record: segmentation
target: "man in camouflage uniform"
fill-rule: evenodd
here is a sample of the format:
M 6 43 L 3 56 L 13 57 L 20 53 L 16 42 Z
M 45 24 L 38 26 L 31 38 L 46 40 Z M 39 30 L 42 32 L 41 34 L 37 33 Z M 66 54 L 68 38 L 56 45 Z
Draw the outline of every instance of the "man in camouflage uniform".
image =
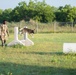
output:
M 9 37 L 9 33 L 8 28 L 6 24 L 6 21 L 4 20 L 2 25 L 0 27 L 1 28 L 0 31 L 0 39 L 3 47 L 5 45 L 7 38 L 7 34 Z

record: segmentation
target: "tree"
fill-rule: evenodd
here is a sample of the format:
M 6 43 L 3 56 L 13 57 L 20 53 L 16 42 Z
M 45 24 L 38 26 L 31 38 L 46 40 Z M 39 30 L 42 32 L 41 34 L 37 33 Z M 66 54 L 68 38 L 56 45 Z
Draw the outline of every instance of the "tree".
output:
M 76 22 L 76 7 L 72 7 L 74 8 L 70 8 L 72 9 L 68 11 L 67 20 L 71 22 Z
M 68 16 L 70 9 L 71 11 L 71 6 L 69 5 L 65 5 L 64 7 L 60 6 L 58 10 L 55 14 L 56 16 L 56 20 L 61 22 L 65 22 L 69 21 L 67 16 Z
M 10 9 L 5 9 L 2 13 L 2 20 L 3 20 L 11 21 L 10 17 L 11 19 L 10 14 L 12 11 L 12 9 L 8 8 Z
M 0 24 L 2 21 L 2 15 L 3 11 L 4 10 L 0 9 Z
M 19 5 L 15 7 L 12 11 L 11 15 L 12 21 L 16 21 L 25 20 L 27 12 L 27 5 L 25 1 L 23 1 L 17 4 Z
M 33 18 L 33 19 L 37 20 L 41 22 L 49 22 L 53 21 L 54 17 L 55 16 L 51 6 L 47 5 L 45 2 L 45 0 L 42 1 L 44 2 L 36 2 L 35 7 L 35 12 Z

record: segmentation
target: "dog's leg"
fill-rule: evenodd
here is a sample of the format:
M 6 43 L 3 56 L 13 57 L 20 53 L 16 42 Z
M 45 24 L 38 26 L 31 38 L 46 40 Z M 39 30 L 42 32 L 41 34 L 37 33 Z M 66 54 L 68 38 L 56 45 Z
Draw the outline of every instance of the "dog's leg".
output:
M 34 37 L 33 32 L 32 34 L 30 34 L 33 39 Z

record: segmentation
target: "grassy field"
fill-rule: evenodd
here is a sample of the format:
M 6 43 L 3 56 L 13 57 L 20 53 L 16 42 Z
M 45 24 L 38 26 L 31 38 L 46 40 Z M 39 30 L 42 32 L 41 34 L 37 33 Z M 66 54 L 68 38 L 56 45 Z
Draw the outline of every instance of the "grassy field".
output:
M 3 47 L 3 49 L 0 45 L 0 75 L 76 75 L 76 54 L 63 54 L 63 43 L 66 42 L 76 42 L 76 33 L 45 33 L 41 34 L 41 33 L 39 34 L 34 34 L 34 38 L 33 39 L 30 35 L 29 37 L 34 43 L 35 45 L 27 47 L 21 46 L 19 45 L 11 47 Z M 12 33 L 9 37 L 8 42 L 7 40 L 8 44 L 12 39 L 13 41 L 13 37 Z M 19 34 L 20 40 L 22 37 L 21 38 Z

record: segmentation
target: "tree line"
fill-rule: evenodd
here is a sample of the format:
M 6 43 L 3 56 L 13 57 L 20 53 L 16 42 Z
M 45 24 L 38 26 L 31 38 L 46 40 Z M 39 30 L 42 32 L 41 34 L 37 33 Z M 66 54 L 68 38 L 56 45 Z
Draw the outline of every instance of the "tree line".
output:
M 18 3 L 18 7 L 17 5 L 14 9 L 8 8 L 10 9 L 6 9 L 4 10 L 0 9 L 0 22 L 3 22 L 1 21 L 6 20 L 10 22 L 13 21 L 18 22 L 22 20 L 29 21 L 31 19 L 41 22 L 45 23 L 50 22 L 56 21 L 61 22 L 76 22 L 76 7 L 73 7 L 70 5 L 61 6 L 57 8 L 58 7 L 51 6 L 47 4 L 46 4 L 45 0 L 44 0 L 41 2 L 36 0 L 32 1 L 34 0 L 30 0 L 28 4 L 24 1 Z

